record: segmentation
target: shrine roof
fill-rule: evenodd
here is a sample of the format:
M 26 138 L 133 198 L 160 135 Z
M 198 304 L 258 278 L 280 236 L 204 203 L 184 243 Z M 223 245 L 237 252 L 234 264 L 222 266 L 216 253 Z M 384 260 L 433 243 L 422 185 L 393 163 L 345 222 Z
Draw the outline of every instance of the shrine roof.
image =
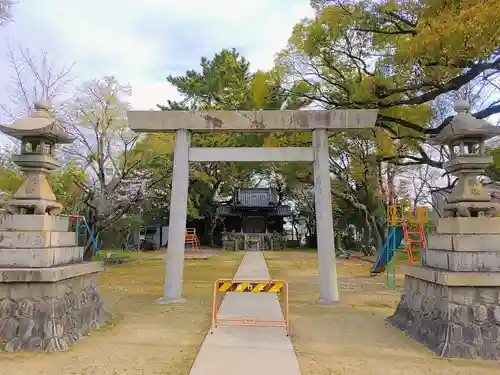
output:
M 276 206 L 278 203 L 278 194 L 274 189 L 270 188 L 239 188 L 235 190 L 232 200 L 233 206 L 237 207 L 258 208 L 267 208 Z
M 285 217 L 292 216 L 291 206 L 286 205 L 279 205 L 274 207 L 270 210 L 253 209 L 258 212 L 266 213 L 270 216 L 274 216 Z M 241 210 L 236 210 L 233 206 L 229 205 L 220 205 L 217 210 L 218 215 L 223 216 L 240 216 L 242 212 Z

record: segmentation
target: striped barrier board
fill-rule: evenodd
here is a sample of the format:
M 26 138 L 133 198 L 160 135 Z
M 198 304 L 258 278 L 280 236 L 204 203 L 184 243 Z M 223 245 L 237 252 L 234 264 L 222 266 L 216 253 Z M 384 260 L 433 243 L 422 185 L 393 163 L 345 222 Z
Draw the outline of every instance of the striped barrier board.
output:
M 283 289 L 284 283 L 276 282 L 218 282 L 218 291 L 223 293 L 228 292 L 241 292 L 264 293 L 279 293 Z
M 212 314 L 212 323 L 210 332 L 213 333 L 215 328 L 222 326 L 243 327 L 251 326 L 264 327 L 271 327 L 284 328 L 288 337 L 289 334 L 289 321 L 288 312 L 289 308 L 288 289 L 288 284 L 286 280 L 245 280 L 223 279 L 218 279 L 213 283 Z M 224 294 L 229 292 L 270 293 L 276 294 L 282 292 L 282 295 L 280 299 L 283 304 L 283 319 L 271 319 L 222 317 L 218 315 L 218 294 Z M 254 297 L 247 296 L 250 298 L 258 298 Z

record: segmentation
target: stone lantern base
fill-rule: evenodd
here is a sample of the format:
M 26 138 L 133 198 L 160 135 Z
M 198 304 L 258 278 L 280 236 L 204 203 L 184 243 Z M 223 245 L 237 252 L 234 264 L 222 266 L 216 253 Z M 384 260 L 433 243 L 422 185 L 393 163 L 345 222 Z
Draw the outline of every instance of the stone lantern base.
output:
M 76 234 L 68 231 L 68 217 L 42 215 L 3 215 L 0 221 L 0 350 L 13 351 L 21 350 L 34 351 L 64 351 L 71 344 L 105 322 L 109 317 L 103 306 L 98 289 L 98 276 L 102 268 L 99 263 L 82 261 L 83 248 L 76 246 Z
M 394 326 L 405 332 L 411 337 L 425 345 L 438 355 L 449 357 L 500 359 L 500 245 L 500 218 L 478 217 L 474 218 L 445 218 L 439 220 L 436 235 L 429 236 L 428 249 L 424 254 L 421 266 L 406 266 L 402 269 L 405 274 L 405 284 L 404 293 L 394 315 L 387 319 Z

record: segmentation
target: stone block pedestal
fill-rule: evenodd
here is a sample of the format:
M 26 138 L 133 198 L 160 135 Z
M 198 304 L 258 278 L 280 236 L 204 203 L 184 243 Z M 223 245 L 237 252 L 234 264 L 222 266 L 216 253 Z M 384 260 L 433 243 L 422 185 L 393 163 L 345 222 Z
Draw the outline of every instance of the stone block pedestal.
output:
M 429 236 L 428 247 L 422 258 L 422 266 L 403 266 L 402 270 L 405 274 L 404 294 L 394 314 L 387 320 L 394 326 L 400 329 L 417 341 L 421 342 L 438 355 L 448 357 L 476 358 L 500 360 L 500 240 L 500 218 L 479 217 L 475 218 L 441 218 L 437 226 L 437 234 Z
M 452 357 L 494 359 L 500 359 L 500 275 L 495 273 L 481 275 L 477 275 L 473 272 L 460 275 L 456 272 L 447 272 L 416 266 L 407 266 L 404 271 L 406 275 L 404 294 L 394 314 L 387 320 L 394 326 L 400 329 L 417 341 L 422 343 L 439 356 Z M 498 286 L 492 286 L 496 281 Z
M 23 350 L 30 351 L 64 351 L 71 344 L 94 329 L 98 329 L 109 317 L 103 306 L 98 289 L 98 277 L 102 267 L 100 263 L 82 261 L 83 248 L 76 245 L 76 234 L 68 231 L 68 218 L 45 215 L 5 215 L 0 220 L 0 350 L 11 351 Z
M 45 270 L 0 269 L 0 349 L 7 351 L 25 350 L 30 351 L 64 351 L 73 343 L 93 330 L 98 328 L 110 317 L 104 309 L 98 290 L 98 272 L 102 269 L 98 263 L 82 263 L 77 265 L 63 266 Z

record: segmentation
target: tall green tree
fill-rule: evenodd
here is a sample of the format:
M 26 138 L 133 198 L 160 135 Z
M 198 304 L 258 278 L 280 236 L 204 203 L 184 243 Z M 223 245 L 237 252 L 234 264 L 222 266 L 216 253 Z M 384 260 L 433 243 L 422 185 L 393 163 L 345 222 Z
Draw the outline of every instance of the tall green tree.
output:
M 283 77 L 278 70 L 251 72 L 249 62 L 234 49 L 230 50 L 224 49 L 212 58 L 202 57 L 199 70 L 189 70 L 184 75 L 167 77 L 167 81 L 175 87 L 184 98 L 180 101 L 167 101 L 167 105 L 159 105 L 161 110 L 246 110 L 299 108 L 310 101 L 300 96 L 300 84 L 286 92 L 283 88 Z M 191 218 L 205 218 L 212 226 L 215 218 L 216 196 L 226 196 L 235 187 L 250 184 L 252 177 L 263 167 L 244 163 L 193 163 L 191 167 L 189 206 L 189 214 Z M 192 141 L 193 146 L 216 147 L 263 146 L 267 137 L 262 134 L 234 134 L 221 133 L 217 134 L 194 134 Z
M 310 89 L 303 95 L 326 108 L 378 108 L 377 130 L 397 143 L 406 145 L 398 155 L 384 155 L 381 160 L 404 160 L 440 166 L 440 162 L 431 159 L 419 142 L 423 133 L 431 133 L 437 130 L 427 129 L 432 115 L 429 103 L 441 95 L 459 88 L 484 74 L 496 74 L 500 69 L 500 32 L 497 26 L 500 21 L 500 4 L 495 0 L 403 0 L 399 1 L 391 0 L 376 1 L 370 0 L 320 0 L 314 2 L 317 10 L 316 16 L 304 20 L 295 27 L 287 48 L 283 51 L 279 60 L 294 80 L 305 82 Z M 478 118 L 485 118 L 500 111 L 500 105 L 493 105 L 474 114 Z

